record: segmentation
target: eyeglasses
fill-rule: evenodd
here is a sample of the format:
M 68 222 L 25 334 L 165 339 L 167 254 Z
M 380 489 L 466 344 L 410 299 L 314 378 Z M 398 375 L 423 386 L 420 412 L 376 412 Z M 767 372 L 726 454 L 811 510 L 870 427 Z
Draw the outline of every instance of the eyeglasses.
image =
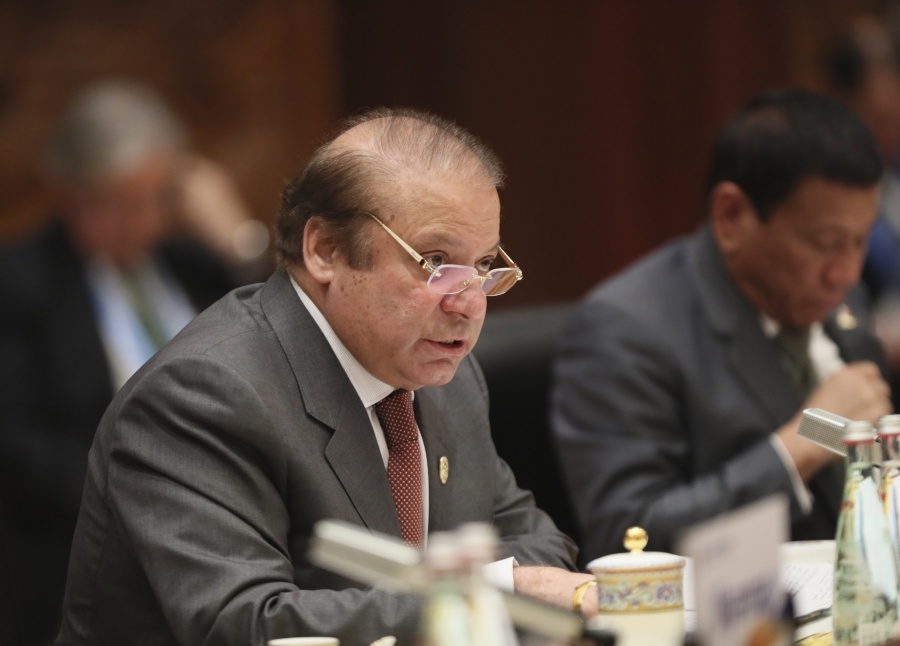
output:
M 511 258 L 498 246 L 499 254 L 510 267 L 492 269 L 483 274 L 473 267 L 453 264 L 444 264 L 434 267 L 372 213 L 366 213 L 380 225 L 383 229 L 411 255 L 422 268 L 430 274 L 427 283 L 429 289 L 439 294 L 448 295 L 460 293 L 469 287 L 475 280 L 479 280 L 483 291 L 488 296 L 497 296 L 505 293 L 523 278 L 523 273 Z

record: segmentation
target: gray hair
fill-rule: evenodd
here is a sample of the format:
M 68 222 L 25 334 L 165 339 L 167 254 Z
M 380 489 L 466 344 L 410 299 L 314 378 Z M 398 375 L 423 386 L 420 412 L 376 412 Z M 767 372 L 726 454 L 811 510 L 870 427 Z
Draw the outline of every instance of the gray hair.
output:
M 155 92 L 140 84 L 127 81 L 108 81 L 90 88 L 76 99 L 60 120 L 50 140 L 44 160 L 47 174 L 54 179 L 83 186 L 128 171 L 154 152 L 177 153 L 184 149 L 186 137 L 183 126 Z

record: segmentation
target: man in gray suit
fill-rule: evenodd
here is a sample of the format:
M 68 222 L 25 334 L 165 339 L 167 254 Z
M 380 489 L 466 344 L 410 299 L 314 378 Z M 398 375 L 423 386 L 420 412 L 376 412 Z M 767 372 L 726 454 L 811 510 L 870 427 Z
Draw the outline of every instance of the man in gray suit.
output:
M 871 420 L 890 412 L 888 388 L 883 378 L 881 349 L 866 329 L 862 310 L 852 305 L 870 228 L 875 219 L 881 162 L 870 134 L 854 114 L 838 102 L 807 90 L 771 90 L 750 102 L 730 120 L 716 141 L 708 187 L 708 223 L 693 236 L 671 243 L 602 284 L 576 309 L 567 326 L 555 369 L 552 422 L 561 457 L 583 532 L 582 556 L 590 558 L 621 550 L 624 529 L 635 524 L 648 530 L 650 549 L 671 550 L 680 532 L 691 525 L 780 491 L 790 496 L 792 539 L 833 539 L 844 474 L 839 457 L 796 435 L 802 408 L 819 407 L 850 418 Z M 790 347 L 801 348 L 793 360 Z
M 104 416 L 94 443 L 71 559 L 59 644 L 264 644 L 270 638 L 322 634 L 338 636 L 344 645 L 365 644 L 390 633 L 402 644 L 413 643 L 420 621 L 421 600 L 364 586 L 313 566 L 306 555 L 314 523 L 324 518 L 340 519 L 419 544 L 428 536 L 409 537 L 406 529 L 450 530 L 467 521 L 492 521 L 500 535 L 505 568 L 517 591 L 569 606 L 575 589 L 592 577 L 573 571 L 574 546 L 516 485 L 512 473 L 496 454 L 490 438 L 486 385 L 476 362 L 467 357 L 481 330 L 488 295 L 503 294 L 522 274 L 499 247 L 499 164 L 491 152 L 460 127 L 427 114 L 379 109 L 354 119 L 318 150 L 285 191 L 276 226 L 280 268 L 266 283 L 238 289 L 203 313 L 126 384 Z M 379 401 L 397 389 L 413 392 L 419 456 L 407 477 L 421 478 L 421 503 L 401 527 L 390 472 L 389 429 L 376 410 Z M 591 612 L 597 601 L 588 595 L 584 611 Z

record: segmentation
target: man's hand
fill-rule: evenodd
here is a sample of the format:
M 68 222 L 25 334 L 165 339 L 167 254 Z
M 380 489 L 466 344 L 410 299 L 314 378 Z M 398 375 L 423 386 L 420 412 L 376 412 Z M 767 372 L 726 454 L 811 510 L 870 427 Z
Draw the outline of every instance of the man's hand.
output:
M 889 385 L 882 379 L 879 369 L 873 362 L 850 363 L 824 380 L 805 402 L 803 408 L 819 408 L 852 420 L 871 420 L 874 424 L 880 416 L 892 413 Z M 777 431 L 778 435 L 794 462 L 802 479 L 805 483 L 826 465 L 841 458 L 834 453 L 797 434 L 802 414 L 801 410 L 786 424 Z
M 515 591 L 519 594 L 530 596 L 567 609 L 572 609 L 575 590 L 581 584 L 594 578 L 591 574 L 569 572 L 560 568 L 545 566 L 518 566 L 513 569 Z M 596 589 L 588 589 L 582 600 L 582 613 L 586 618 L 597 614 L 598 606 L 598 599 Z
M 254 259 L 264 252 L 268 245 L 268 230 L 263 224 L 252 217 L 234 179 L 224 167 L 194 153 L 183 160 L 176 180 L 176 212 L 183 228 L 204 243 L 228 263 L 239 264 Z

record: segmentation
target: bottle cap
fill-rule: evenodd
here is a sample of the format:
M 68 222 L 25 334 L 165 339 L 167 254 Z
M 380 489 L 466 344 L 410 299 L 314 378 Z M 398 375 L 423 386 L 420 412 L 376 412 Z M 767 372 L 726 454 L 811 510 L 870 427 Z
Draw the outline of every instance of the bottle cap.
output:
M 429 535 L 427 550 L 425 556 L 425 561 L 428 567 L 433 571 L 444 571 L 456 569 L 460 566 L 461 558 L 459 546 L 454 534 L 450 532 L 436 532 Z
M 483 522 L 472 522 L 462 525 L 456 532 L 460 553 L 463 559 L 472 564 L 483 565 L 495 560 L 498 537 L 497 531 L 492 524 Z
M 874 442 L 875 438 L 875 431 L 873 425 L 870 421 L 860 420 L 855 421 L 850 421 L 844 426 L 843 433 L 843 444 L 850 444 L 863 443 L 870 442 Z
M 878 421 L 877 431 L 878 435 L 900 435 L 900 414 L 891 414 L 880 417 Z

